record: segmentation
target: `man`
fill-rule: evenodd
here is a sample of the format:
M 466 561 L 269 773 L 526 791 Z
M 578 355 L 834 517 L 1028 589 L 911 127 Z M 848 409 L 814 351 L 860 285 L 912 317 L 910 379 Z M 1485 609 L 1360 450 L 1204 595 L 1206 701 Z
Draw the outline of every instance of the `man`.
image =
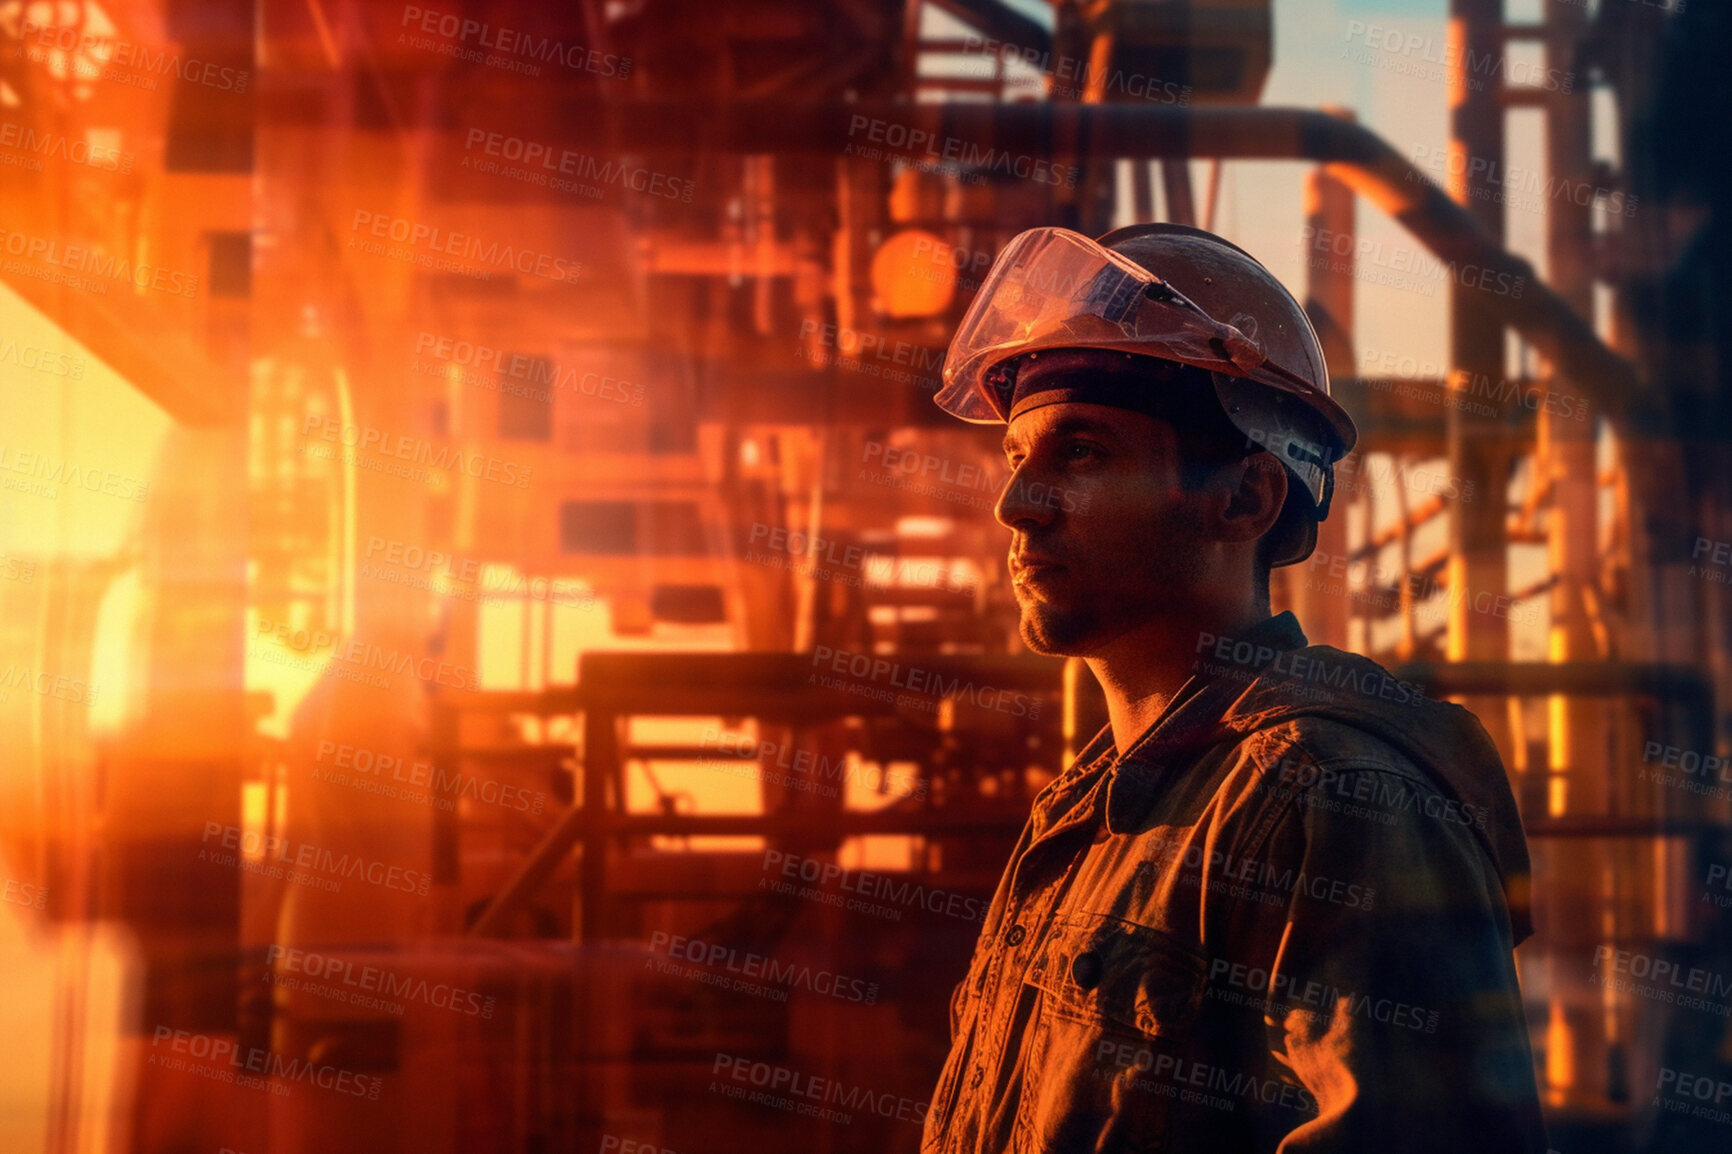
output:
M 1518 816 L 1497 752 L 1474 717 L 1354 655 L 1307 643 L 1292 613 L 1270 617 L 1268 569 L 1309 556 L 1332 492 L 1332 467 L 1357 437 L 1350 417 L 1330 398 L 1321 350 L 1300 306 L 1258 262 L 1221 238 L 1179 225 L 1123 229 L 1095 241 L 1059 228 L 1022 233 L 1003 251 L 953 340 L 938 404 L 966 420 L 1003 422 L 1011 477 L 995 513 L 1012 532 L 1009 566 L 1025 640 L 1036 652 L 1081 656 L 1104 689 L 1110 723 L 1038 797 L 987 915 L 968 973 L 951 998 L 951 1050 L 926 1117 L 923 1150 L 934 1152 L 1235 1151 L 1542 1151 L 1546 1148 L 1512 949 L 1531 932 L 1522 901 L 1529 864 Z

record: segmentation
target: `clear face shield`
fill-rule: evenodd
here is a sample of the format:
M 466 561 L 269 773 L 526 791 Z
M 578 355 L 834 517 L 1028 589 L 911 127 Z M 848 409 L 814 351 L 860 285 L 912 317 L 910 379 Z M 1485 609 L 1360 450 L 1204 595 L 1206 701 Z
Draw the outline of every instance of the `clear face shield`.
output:
M 951 341 L 942 372 L 943 385 L 934 400 L 948 413 L 971 422 L 992 423 L 1006 421 L 1014 377 L 996 369 L 1003 363 L 1024 354 L 1051 349 L 1112 349 L 1179 362 L 1212 372 L 1223 408 L 1236 427 L 1280 459 L 1305 485 L 1321 512 L 1327 512 L 1332 464 L 1352 445 L 1352 422 L 1342 413 L 1345 430 L 1323 412 L 1338 408 L 1325 391 L 1268 359 L 1255 341 L 1233 325 L 1216 320 L 1157 275 L 1081 234 L 1062 228 L 1039 228 L 1019 234 L 1000 253 Z

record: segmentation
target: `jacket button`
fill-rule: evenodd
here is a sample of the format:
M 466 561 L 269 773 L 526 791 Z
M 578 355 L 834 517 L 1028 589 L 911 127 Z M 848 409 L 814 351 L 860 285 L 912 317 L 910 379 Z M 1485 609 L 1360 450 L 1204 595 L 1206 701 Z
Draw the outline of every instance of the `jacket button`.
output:
M 1075 957 L 1071 966 L 1071 976 L 1076 985 L 1084 989 L 1092 989 L 1098 984 L 1101 974 L 1101 960 L 1098 954 L 1091 952 L 1084 952 Z
M 1026 930 L 1021 924 L 1014 924 L 1006 931 L 1005 938 L 1006 943 L 1013 948 L 1019 945 L 1026 939 Z

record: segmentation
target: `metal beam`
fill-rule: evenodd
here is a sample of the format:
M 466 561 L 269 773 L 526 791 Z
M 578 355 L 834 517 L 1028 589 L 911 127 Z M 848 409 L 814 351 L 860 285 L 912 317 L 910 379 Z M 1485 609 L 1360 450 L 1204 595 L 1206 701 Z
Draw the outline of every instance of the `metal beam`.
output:
M 1051 31 L 1031 17 L 999 0 L 932 0 L 935 6 L 984 33 L 986 37 L 1023 49 L 1032 49 L 1043 54 L 1050 50 L 1052 39 Z
M 1029 179 L 1034 161 L 1080 164 L 1106 158 L 1202 157 L 1306 160 L 1325 164 L 1336 177 L 1392 217 L 1437 258 L 1455 270 L 1471 269 L 1473 281 L 1521 285 L 1520 295 L 1484 292 L 1507 322 L 1608 414 L 1628 414 L 1642 388 L 1633 366 L 1605 345 L 1571 305 L 1539 280 L 1529 262 L 1508 250 L 1426 173 L 1364 125 L 1311 109 L 1044 103 L 987 103 L 901 104 L 882 101 L 797 104 L 757 101 L 722 105 L 682 100 L 601 100 L 574 92 L 562 102 L 554 91 L 563 148 L 606 154 L 698 156 L 717 153 L 844 156 L 870 148 L 883 157 L 947 167 L 973 157 L 972 171 L 1003 172 L 1005 180 Z M 319 104 L 286 84 L 266 103 L 265 116 L 292 120 L 319 113 Z M 453 103 L 432 115 L 458 133 L 469 112 Z

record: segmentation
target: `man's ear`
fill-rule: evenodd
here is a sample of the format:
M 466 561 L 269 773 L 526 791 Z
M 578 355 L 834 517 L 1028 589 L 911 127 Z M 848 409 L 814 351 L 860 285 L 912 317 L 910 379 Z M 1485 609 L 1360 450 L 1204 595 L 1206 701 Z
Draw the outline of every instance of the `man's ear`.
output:
M 1224 469 L 1220 479 L 1225 488 L 1225 502 L 1219 506 L 1218 527 L 1223 541 L 1246 541 L 1258 539 L 1272 528 L 1280 516 L 1288 491 L 1288 473 L 1271 452 L 1260 451 L 1231 464 Z

